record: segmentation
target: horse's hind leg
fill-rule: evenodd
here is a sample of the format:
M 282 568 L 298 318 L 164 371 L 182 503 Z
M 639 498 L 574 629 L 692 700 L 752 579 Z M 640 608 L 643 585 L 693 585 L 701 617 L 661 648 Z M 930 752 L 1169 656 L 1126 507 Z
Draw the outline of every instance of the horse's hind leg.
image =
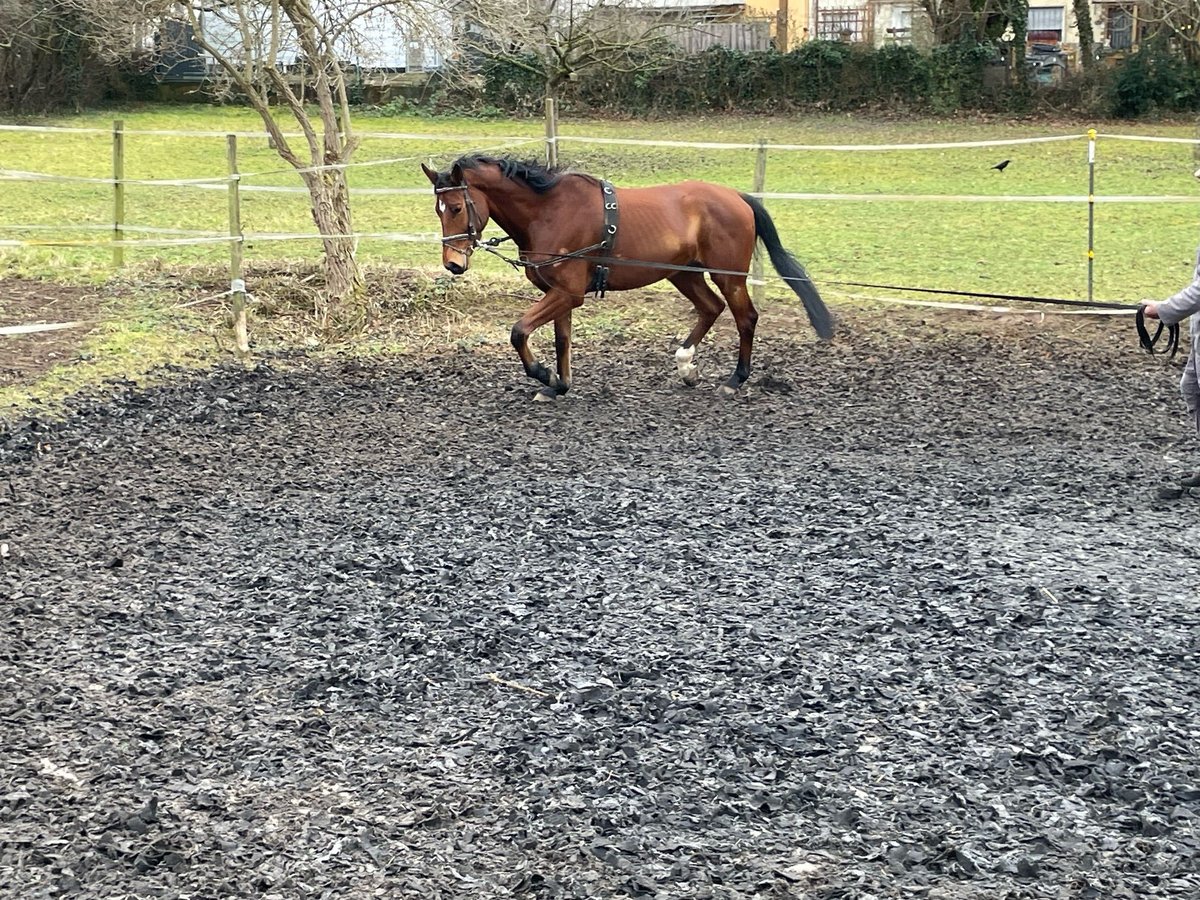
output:
M 714 275 L 713 279 L 722 292 L 735 320 L 739 336 L 739 357 L 734 373 L 720 389 L 722 396 L 732 397 L 750 375 L 752 347 L 758 315 L 747 290 L 745 276 Z
M 558 382 L 554 389 L 558 395 L 566 394 L 570 387 L 572 378 L 571 368 L 572 309 L 568 310 L 554 320 L 556 358 Z
M 686 385 L 693 386 L 699 381 L 698 368 L 693 360 L 697 345 L 703 340 L 725 307 L 725 302 L 707 285 L 701 272 L 678 272 L 669 279 L 696 307 L 698 319 L 691 332 L 681 347 L 676 350 L 675 358 L 679 373 Z

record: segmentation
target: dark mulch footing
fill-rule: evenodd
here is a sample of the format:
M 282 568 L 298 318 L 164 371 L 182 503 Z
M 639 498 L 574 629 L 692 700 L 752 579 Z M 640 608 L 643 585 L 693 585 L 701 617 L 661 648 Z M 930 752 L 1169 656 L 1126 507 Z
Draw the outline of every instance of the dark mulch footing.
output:
M 677 385 L 668 351 L 580 347 L 575 392 L 556 404 L 535 404 L 512 359 L 463 353 L 428 362 L 266 364 L 80 402 L 64 423 L 23 422 L 0 436 L 0 896 L 229 897 L 1088 898 L 1199 897 L 1200 737 L 1197 666 L 1200 499 L 1160 506 L 1151 498 L 1168 452 L 1187 462 L 1171 380 L 1153 362 L 1105 343 L 966 333 L 950 338 L 864 336 L 827 348 L 761 340 L 756 376 L 735 401 Z M 731 363 L 726 349 L 702 353 L 702 364 Z

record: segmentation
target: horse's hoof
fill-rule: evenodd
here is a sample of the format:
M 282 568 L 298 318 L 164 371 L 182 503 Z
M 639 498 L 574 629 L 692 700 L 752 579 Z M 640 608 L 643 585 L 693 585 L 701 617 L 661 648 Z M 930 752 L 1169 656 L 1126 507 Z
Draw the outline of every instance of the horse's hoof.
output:
M 737 393 L 737 389 L 727 384 L 721 386 L 718 391 L 718 395 L 723 399 L 733 399 Z
M 545 387 L 537 392 L 533 397 L 534 402 L 553 402 L 557 400 L 558 394 L 556 390 L 549 387 Z
M 695 387 L 701 380 L 698 368 L 693 367 L 692 371 L 683 374 L 682 380 L 685 385 L 689 387 Z

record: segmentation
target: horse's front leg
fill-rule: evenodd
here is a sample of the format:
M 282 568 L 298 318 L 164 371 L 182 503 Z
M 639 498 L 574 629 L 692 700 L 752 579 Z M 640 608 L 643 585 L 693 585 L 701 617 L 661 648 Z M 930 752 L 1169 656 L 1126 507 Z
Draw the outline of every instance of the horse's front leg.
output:
M 570 337 L 570 313 L 577 302 L 569 293 L 553 287 L 538 301 L 527 312 L 512 328 L 511 341 L 528 376 L 540 382 L 547 387 L 537 395 L 536 399 L 552 400 L 569 389 L 570 375 L 569 357 Z M 556 353 L 558 357 L 558 374 L 551 372 L 549 368 L 535 358 L 529 346 L 530 335 L 538 328 L 550 321 L 556 321 Z M 559 323 L 565 318 L 566 323 L 565 334 Z

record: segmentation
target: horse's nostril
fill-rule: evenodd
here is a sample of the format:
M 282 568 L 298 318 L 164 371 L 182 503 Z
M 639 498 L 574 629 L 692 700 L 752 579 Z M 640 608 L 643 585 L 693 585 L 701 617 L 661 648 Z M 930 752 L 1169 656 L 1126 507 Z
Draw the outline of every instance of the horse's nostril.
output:
M 445 262 L 445 268 L 454 275 L 461 275 L 466 271 L 465 267 L 455 262 Z

